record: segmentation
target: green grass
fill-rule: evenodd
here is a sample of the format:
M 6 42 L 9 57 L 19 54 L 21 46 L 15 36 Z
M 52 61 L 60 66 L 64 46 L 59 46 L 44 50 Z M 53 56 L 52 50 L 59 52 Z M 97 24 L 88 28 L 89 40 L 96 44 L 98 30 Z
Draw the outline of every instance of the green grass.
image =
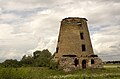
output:
M 110 68 L 94 69 L 90 69 L 80 70 L 72 72 L 66 73 L 62 71 L 54 70 L 48 69 L 50 68 L 36 67 L 25 67 L 21 68 L 0 68 L 0 79 L 120 79 L 120 68 Z
M 120 64 L 106 64 L 105 63 L 104 68 L 120 68 Z

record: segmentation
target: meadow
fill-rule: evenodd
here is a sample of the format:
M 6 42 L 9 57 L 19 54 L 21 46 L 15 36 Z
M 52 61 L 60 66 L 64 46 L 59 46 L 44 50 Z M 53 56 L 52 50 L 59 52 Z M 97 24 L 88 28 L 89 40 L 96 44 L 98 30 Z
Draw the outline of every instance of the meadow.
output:
M 0 68 L 0 79 L 120 79 L 120 66 L 114 67 L 110 67 L 112 68 L 107 67 L 108 65 L 104 68 L 98 69 L 85 69 L 72 72 L 66 73 L 62 71 L 58 70 L 54 70 L 50 69 L 47 67 L 29 67 L 13 68 Z

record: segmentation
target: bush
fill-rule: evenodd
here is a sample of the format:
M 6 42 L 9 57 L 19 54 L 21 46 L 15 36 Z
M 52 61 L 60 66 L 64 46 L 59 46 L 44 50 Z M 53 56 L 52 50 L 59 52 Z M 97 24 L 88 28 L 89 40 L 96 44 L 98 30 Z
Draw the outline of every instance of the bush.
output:
M 51 60 L 50 63 L 50 69 L 58 69 L 58 62 L 56 62 L 53 60 Z

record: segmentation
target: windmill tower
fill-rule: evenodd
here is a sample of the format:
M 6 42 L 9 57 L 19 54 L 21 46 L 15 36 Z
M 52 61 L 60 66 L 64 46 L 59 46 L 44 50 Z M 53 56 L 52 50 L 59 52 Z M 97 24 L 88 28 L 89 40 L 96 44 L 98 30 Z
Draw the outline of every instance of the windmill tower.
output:
M 64 69 L 69 68 L 69 69 L 72 68 L 77 69 L 82 68 L 86 68 L 93 67 L 91 68 L 101 67 L 101 63 L 102 63 L 101 59 L 96 55 L 94 55 L 94 54 L 91 42 L 89 33 L 87 25 L 87 20 L 86 18 L 70 17 L 68 18 L 66 18 L 61 21 L 61 24 L 59 34 L 57 46 L 55 54 L 54 59 L 59 62 L 59 66 Z

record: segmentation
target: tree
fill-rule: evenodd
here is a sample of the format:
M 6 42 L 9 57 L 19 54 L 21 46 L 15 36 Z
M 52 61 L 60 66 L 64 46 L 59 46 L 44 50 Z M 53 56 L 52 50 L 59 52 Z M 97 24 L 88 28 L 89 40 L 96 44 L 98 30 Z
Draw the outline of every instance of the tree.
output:
M 15 59 L 16 60 L 10 59 L 8 59 L 6 60 L 2 63 L 3 68 L 4 67 L 19 67 L 19 62 Z
M 38 51 L 33 52 L 33 57 L 34 59 L 38 58 L 41 54 L 41 51 L 37 50 Z
M 0 66 L 7 67 L 22 67 L 20 66 L 29 67 L 34 67 L 32 66 L 39 67 L 48 67 L 49 65 L 50 60 L 52 56 L 51 55 L 51 54 L 48 49 L 45 49 L 41 51 L 36 50 L 38 51 L 33 52 L 33 56 L 31 55 L 26 56 L 25 54 L 19 62 L 17 60 L 9 59 L 5 60 L 4 62 L 0 64 Z
M 51 58 L 51 54 L 48 49 L 46 49 L 42 51 L 35 51 L 33 54 L 34 61 L 34 65 L 38 67 L 45 67 L 49 66 L 50 58 Z
M 33 66 L 33 61 L 34 61 L 33 57 L 29 55 L 29 56 L 24 55 L 21 61 L 20 62 L 21 66 L 26 66 L 24 67 L 29 66 Z

